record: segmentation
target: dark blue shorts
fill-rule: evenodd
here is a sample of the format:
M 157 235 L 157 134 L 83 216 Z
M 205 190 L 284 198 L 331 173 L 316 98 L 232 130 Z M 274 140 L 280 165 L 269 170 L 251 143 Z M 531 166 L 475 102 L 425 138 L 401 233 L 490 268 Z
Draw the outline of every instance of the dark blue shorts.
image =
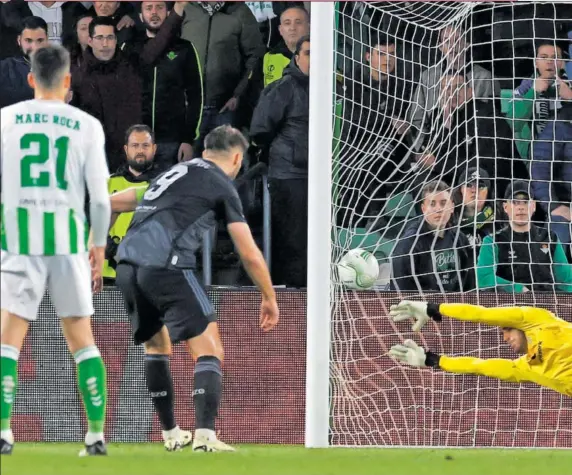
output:
M 151 339 L 165 324 L 168 329 L 172 343 L 177 343 L 197 336 L 203 333 L 210 322 L 215 322 L 217 318 L 214 308 L 204 288 L 191 270 L 176 270 L 145 267 L 140 267 L 125 263 L 120 263 L 117 267 L 116 284 L 122 292 L 126 308 L 131 324 L 135 344 L 141 344 Z

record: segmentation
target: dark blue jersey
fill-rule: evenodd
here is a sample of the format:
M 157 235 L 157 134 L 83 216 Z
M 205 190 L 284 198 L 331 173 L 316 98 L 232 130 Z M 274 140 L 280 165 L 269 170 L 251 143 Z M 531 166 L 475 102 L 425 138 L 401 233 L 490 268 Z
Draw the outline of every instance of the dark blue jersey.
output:
M 135 211 L 131 224 L 118 249 L 118 261 L 146 267 L 173 268 L 194 268 L 196 264 L 195 253 L 201 246 L 204 233 L 221 218 L 226 224 L 245 221 L 241 201 L 234 185 L 230 178 L 214 163 L 199 158 L 191 161 L 175 165 L 152 181 Z

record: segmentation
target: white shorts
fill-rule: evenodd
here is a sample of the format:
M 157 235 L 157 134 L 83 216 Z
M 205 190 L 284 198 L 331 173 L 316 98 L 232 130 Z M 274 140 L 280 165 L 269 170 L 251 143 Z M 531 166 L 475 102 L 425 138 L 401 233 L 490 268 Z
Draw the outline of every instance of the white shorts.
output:
M 84 317 L 91 316 L 93 312 L 91 285 L 91 271 L 87 253 L 72 255 L 50 256 L 33 256 L 12 254 L 2 250 L 0 267 L 1 281 L 1 308 L 29 321 L 36 320 L 39 307 L 47 288 L 58 317 Z

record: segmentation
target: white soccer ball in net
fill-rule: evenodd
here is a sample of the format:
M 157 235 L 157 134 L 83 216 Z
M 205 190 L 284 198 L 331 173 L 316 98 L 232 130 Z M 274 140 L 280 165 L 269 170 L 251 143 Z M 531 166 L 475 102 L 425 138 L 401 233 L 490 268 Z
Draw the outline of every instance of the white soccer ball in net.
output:
M 337 265 L 338 276 L 341 284 L 345 287 L 350 289 L 359 290 L 370 289 L 377 281 L 379 274 L 379 263 L 373 254 L 363 249 L 352 249 L 345 254 L 340 260 Z

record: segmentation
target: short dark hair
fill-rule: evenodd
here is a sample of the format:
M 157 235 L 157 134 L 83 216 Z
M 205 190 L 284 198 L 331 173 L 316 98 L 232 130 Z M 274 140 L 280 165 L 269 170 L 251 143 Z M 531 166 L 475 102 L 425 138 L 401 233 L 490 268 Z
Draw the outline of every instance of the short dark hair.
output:
M 20 30 L 20 34 L 22 34 L 24 30 L 29 29 L 31 30 L 42 29 L 46 32 L 46 36 L 48 32 L 48 27 L 46 22 L 43 18 L 36 16 L 28 16 L 22 20 L 22 22 Z
M 299 39 L 297 43 L 296 44 L 296 48 L 294 53 L 295 55 L 299 55 L 300 52 L 304 43 L 306 42 L 310 42 L 310 35 L 306 35 Z
M 239 147 L 244 153 L 248 149 L 249 143 L 242 133 L 237 129 L 228 125 L 222 125 L 212 130 L 205 138 L 204 144 L 205 150 L 209 150 L 217 152 L 229 152 L 232 148 Z
M 443 181 L 439 180 L 433 180 L 424 185 L 421 191 L 421 197 L 423 201 L 427 195 L 439 192 L 442 192 L 446 191 L 451 192 L 451 188 L 448 184 Z
M 561 53 L 564 53 L 566 50 L 562 43 L 559 39 L 553 39 L 541 38 L 543 39 L 538 39 L 535 43 L 535 53 L 538 54 L 538 50 L 543 46 L 552 46 L 558 48 L 559 48 Z
M 166 4 L 166 8 L 168 11 L 172 10 L 173 6 L 173 2 L 171 1 L 164 1 L 162 2 Z M 143 3 L 145 3 L 145 1 L 143 0 L 139 2 L 140 6 L 140 9 L 142 12 L 143 8 Z
M 93 38 L 96 26 L 112 26 L 115 34 L 117 32 L 116 28 L 116 24 L 114 20 L 110 17 L 106 17 L 96 16 L 89 26 L 89 34 L 90 38 Z
M 127 130 L 124 139 L 124 143 L 126 146 L 129 142 L 129 139 L 132 134 L 136 132 L 139 133 L 144 132 L 148 133 L 151 137 L 153 145 L 155 142 L 155 138 L 153 130 L 148 126 L 144 124 L 137 124 L 130 126 Z
M 280 15 L 280 24 L 282 20 L 282 16 L 286 11 L 290 10 L 295 9 L 302 11 L 305 15 L 308 22 L 310 22 L 310 15 L 308 11 L 303 6 L 299 5 L 292 5 L 284 9 Z
M 391 36 L 384 33 L 378 32 L 373 32 L 370 37 L 370 45 L 369 50 L 370 52 L 378 46 L 387 46 L 396 45 L 395 38 Z
M 48 44 L 46 47 L 38 49 L 32 54 L 31 61 L 31 71 L 34 76 L 36 83 L 41 87 L 47 89 L 52 89 L 59 85 L 65 74 L 70 72 L 70 56 L 68 51 L 62 46 L 55 44 Z

